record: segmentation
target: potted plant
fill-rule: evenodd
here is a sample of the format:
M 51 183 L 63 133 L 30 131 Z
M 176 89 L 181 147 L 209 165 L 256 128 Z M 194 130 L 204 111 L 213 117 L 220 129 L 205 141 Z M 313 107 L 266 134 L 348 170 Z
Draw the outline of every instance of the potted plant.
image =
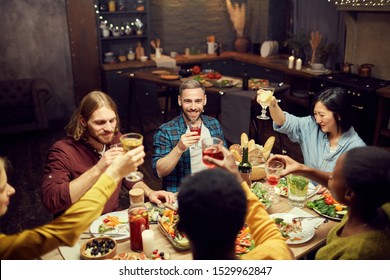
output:
M 310 45 L 308 35 L 306 34 L 305 33 L 303 29 L 300 29 L 296 34 L 292 33 L 288 33 L 288 38 L 284 43 L 285 46 L 290 48 L 293 52 L 293 55 L 297 57 L 297 58 L 301 58 L 304 63 L 306 57 L 305 53 L 305 49 Z

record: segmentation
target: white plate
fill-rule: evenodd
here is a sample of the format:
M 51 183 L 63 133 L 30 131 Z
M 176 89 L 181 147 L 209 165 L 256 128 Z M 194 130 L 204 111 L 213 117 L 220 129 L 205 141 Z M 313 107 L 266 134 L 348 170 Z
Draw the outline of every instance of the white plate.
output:
M 290 239 L 286 240 L 287 245 L 288 244 L 299 244 L 304 243 L 310 240 L 314 237 L 315 233 L 314 225 L 308 220 L 303 220 L 302 223 L 302 230 L 301 232 L 289 233 Z M 284 219 L 285 222 L 290 223 L 291 223 L 293 218 L 298 216 L 296 216 L 288 213 L 277 213 L 269 215 L 272 219 L 276 218 L 280 218 Z M 294 238 L 299 238 L 299 240 L 294 240 Z
M 119 221 L 122 222 L 127 222 L 119 225 L 113 230 L 106 233 L 115 240 L 123 240 L 129 238 L 130 236 L 128 220 L 128 214 L 127 210 L 123 210 L 123 211 L 110 212 L 101 216 L 92 223 L 90 227 L 90 232 L 95 236 L 104 236 L 104 233 L 100 234 L 96 234 L 99 232 L 99 227 L 102 223 L 103 225 L 103 220 L 107 218 L 107 216 L 115 216 L 119 217 Z M 120 234 L 119 236 L 115 236 L 114 234 Z

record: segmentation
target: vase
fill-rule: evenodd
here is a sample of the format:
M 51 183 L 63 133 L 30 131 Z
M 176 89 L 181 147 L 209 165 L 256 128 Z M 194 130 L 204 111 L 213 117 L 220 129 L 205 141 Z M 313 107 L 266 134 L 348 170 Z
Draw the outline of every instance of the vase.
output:
M 237 37 L 234 42 L 234 44 L 236 51 L 240 53 L 244 53 L 247 52 L 249 44 L 249 40 L 247 38 L 243 37 Z

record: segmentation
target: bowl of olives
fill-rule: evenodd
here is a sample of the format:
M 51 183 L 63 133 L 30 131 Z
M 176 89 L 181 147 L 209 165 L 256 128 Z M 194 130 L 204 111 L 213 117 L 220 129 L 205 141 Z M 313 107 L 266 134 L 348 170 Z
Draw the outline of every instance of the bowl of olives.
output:
M 81 259 L 88 260 L 96 260 L 111 259 L 116 255 L 117 245 L 116 241 L 110 237 L 100 236 L 102 237 L 95 237 L 88 240 L 80 246 L 80 253 Z

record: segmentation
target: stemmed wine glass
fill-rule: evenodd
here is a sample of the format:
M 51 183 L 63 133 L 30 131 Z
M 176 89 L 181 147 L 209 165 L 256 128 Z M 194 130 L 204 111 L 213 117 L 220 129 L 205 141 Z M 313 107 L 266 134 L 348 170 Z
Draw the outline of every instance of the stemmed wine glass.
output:
M 266 115 L 266 110 L 269 105 L 270 105 L 270 101 L 274 93 L 275 88 L 267 87 L 261 87 L 257 92 L 257 102 L 261 105 L 262 109 L 261 115 L 257 116 L 258 119 L 264 120 L 268 120 L 271 118 Z
M 201 134 L 201 122 L 200 124 L 190 123 L 189 128 L 191 132 L 197 132 L 198 136 L 202 135 Z M 201 149 L 201 146 L 199 144 L 199 140 L 196 144 L 191 147 L 192 149 L 196 150 Z
M 276 187 L 279 182 L 281 175 L 280 175 L 285 166 L 283 162 L 278 160 L 271 160 L 265 164 L 265 169 L 268 187 L 268 194 L 272 203 L 275 204 L 279 203 L 279 196 L 280 192 L 278 191 Z
M 143 143 L 143 137 L 141 134 L 137 133 L 126 133 L 128 134 L 124 134 L 120 137 L 120 141 L 125 152 L 129 151 L 142 145 Z M 127 181 L 135 182 L 140 181 L 144 176 L 142 172 L 138 171 L 134 171 L 129 174 L 129 175 L 125 177 Z

